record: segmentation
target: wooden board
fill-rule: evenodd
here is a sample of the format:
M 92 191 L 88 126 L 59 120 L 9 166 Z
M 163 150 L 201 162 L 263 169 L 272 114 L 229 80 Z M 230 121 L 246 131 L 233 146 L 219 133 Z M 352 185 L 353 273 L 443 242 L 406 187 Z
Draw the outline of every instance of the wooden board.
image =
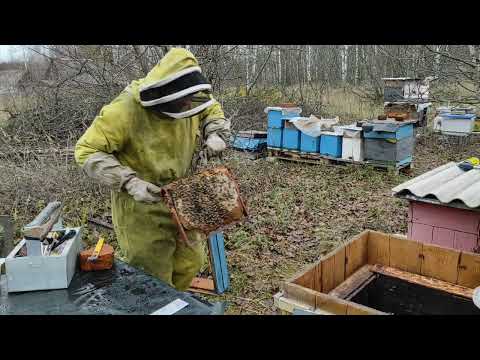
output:
M 390 265 L 390 253 L 389 236 L 385 234 L 375 231 L 370 231 L 368 239 L 368 263 L 373 264 Z
M 291 283 L 284 284 L 283 289 L 286 297 L 293 299 L 310 307 L 315 308 L 316 301 L 315 296 L 320 293 L 297 284 Z
M 310 308 L 318 307 L 314 310 L 337 314 L 358 314 L 368 312 L 370 308 L 357 308 L 355 303 L 350 302 L 351 296 L 364 287 L 365 283 L 374 279 L 377 275 L 369 276 L 373 273 L 381 273 L 387 276 L 391 276 L 423 286 L 448 292 L 460 296 L 471 298 L 474 286 L 480 285 L 480 255 L 440 247 L 406 239 L 404 236 L 384 234 L 380 232 L 366 230 L 353 238 L 348 242 L 325 256 L 282 285 L 286 298 L 291 299 Z M 372 265 L 376 270 L 369 273 L 369 269 Z
M 367 264 L 358 270 L 339 285 L 336 288 L 329 292 L 329 295 L 343 299 L 346 299 L 359 288 L 364 286 L 374 275 L 371 269 L 372 265 Z
M 314 275 L 313 286 L 310 288 L 316 291 L 321 292 L 323 291 L 322 286 L 322 279 L 323 281 L 322 272 L 322 264 L 321 262 L 314 266 L 315 267 L 311 270 L 314 272 Z
M 423 244 L 422 249 L 423 260 L 421 268 L 421 275 L 434 278 L 455 284 L 457 283 L 458 275 L 458 267 L 460 255 L 460 252 L 454 250 L 426 244 Z
M 322 310 L 338 315 L 346 315 L 347 313 L 348 303 L 344 300 L 327 295 L 327 294 L 320 293 L 316 295 L 315 302 L 315 307 Z
M 460 260 L 458 268 L 458 277 L 457 284 L 465 287 L 474 288 L 480 285 L 480 255 L 466 252 L 462 252 L 460 256 Z
M 209 279 L 205 278 L 195 277 L 192 281 L 189 290 L 193 292 L 196 292 L 210 294 L 216 294 L 215 291 L 215 285 L 213 279 Z
M 390 314 L 368 307 L 363 305 L 350 302 L 347 305 L 347 315 L 388 315 Z
M 348 164 L 364 166 L 371 166 L 375 168 L 379 168 L 388 170 L 392 168 L 397 175 L 400 171 L 408 173 L 412 168 L 412 163 L 400 164 L 397 163 L 393 164 L 386 164 L 373 161 L 356 161 L 348 159 L 339 158 L 322 155 L 318 153 L 308 153 L 296 151 L 286 151 L 281 149 L 271 148 L 269 147 L 267 152 L 269 157 L 273 157 L 282 160 L 290 161 L 309 164 L 322 164 L 320 163 L 336 165 L 343 164 Z
M 342 283 L 345 279 L 345 257 L 346 251 L 344 246 L 343 246 L 335 252 L 334 259 L 335 257 L 334 266 L 335 266 L 334 271 L 334 285 L 335 287 Z
M 373 265 L 371 270 L 374 272 L 404 280 L 412 283 L 431 288 L 443 291 L 460 296 L 468 298 L 472 298 L 473 294 L 473 289 L 458 285 L 450 282 L 444 281 L 429 277 L 411 273 L 390 267 L 379 265 Z
M 400 270 L 406 271 L 417 274 L 421 274 L 421 270 L 422 258 L 421 260 L 422 243 L 410 240 L 405 239 L 401 237 L 391 235 L 389 236 L 390 252 L 390 266 L 396 268 Z
M 335 258 L 334 256 L 330 256 L 322 261 L 321 266 L 323 276 L 322 277 L 322 292 L 327 293 L 334 288 L 335 288 Z
M 315 266 L 311 266 L 301 273 L 302 274 L 295 275 L 294 279 L 292 279 L 292 283 L 302 286 L 306 288 L 313 289 L 315 286 L 316 277 L 315 276 L 315 270 L 314 272 Z
M 345 277 L 348 277 L 361 267 L 367 263 L 368 257 L 367 240 L 368 242 L 369 231 L 365 231 L 360 234 L 356 236 L 350 241 L 349 241 L 345 247 L 346 255 L 345 273 Z

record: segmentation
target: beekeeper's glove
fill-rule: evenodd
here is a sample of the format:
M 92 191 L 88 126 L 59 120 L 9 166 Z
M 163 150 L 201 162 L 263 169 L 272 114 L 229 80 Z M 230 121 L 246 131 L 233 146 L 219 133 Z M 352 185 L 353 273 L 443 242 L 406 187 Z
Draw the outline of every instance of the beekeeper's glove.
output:
M 91 155 L 85 162 L 82 168 L 86 174 L 97 182 L 108 186 L 114 190 L 121 191 L 124 189 L 137 201 L 152 203 L 161 201 L 160 194 L 161 190 L 158 186 L 139 179 L 136 174 L 130 167 L 121 165 L 117 158 L 114 155 L 102 152 L 98 152 Z
M 161 191 L 161 188 L 155 185 L 140 179 L 136 177 L 134 177 L 127 182 L 124 187 L 127 192 L 137 201 L 147 203 L 156 203 L 161 201 L 162 199 L 160 195 Z
M 207 155 L 209 159 L 213 157 L 220 156 L 222 153 L 226 148 L 226 144 L 222 138 L 218 135 L 215 133 L 211 133 L 208 137 L 205 143 L 205 148 Z

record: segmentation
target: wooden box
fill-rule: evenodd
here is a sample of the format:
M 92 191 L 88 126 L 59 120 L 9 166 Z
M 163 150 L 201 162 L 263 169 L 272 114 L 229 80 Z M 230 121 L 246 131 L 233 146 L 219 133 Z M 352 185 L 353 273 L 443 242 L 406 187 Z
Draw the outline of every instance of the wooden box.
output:
M 373 276 L 379 274 L 411 284 L 461 298 L 475 309 L 472 301 L 473 289 L 480 284 L 480 255 L 408 240 L 404 236 L 386 234 L 370 230 L 366 230 L 293 277 L 283 283 L 281 292 L 274 296 L 275 307 L 283 313 L 292 313 L 298 309 L 318 314 L 333 315 L 385 315 L 389 313 L 354 302 L 351 299 Z
M 473 251 L 477 248 L 480 229 L 480 212 L 415 201 L 410 201 L 409 207 L 408 238 L 428 244 L 432 244 L 456 249 L 463 251 Z
M 43 290 L 60 289 L 68 288 L 77 267 L 77 257 L 82 248 L 81 237 L 81 227 L 73 228 L 76 232 L 75 238 L 68 240 L 61 255 L 55 256 L 33 256 L 15 257 L 26 243 L 24 239 L 15 247 L 5 260 L 5 267 L 7 278 L 7 284 L 8 292 L 17 292 Z M 66 228 L 66 232 L 70 231 L 70 228 Z

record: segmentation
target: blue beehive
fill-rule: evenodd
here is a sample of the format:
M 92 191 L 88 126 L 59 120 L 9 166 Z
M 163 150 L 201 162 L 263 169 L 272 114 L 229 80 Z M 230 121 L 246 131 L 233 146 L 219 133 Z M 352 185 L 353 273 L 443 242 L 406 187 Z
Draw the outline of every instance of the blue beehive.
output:
M 304 152 L 319 153 L 320 151 L 320 141 L 321 137 L 312 137 L 303 133 L 301 133 L 300 146 L 300 151 Z
M 323 155 L 339 158 L 342 156 L 342 140 L 343 140 L 341 135 L 333 132 L 325 132 L 321 134 L 320 149 L 320 153 Z
M 268 110 L 267 118 L 268 122 L 268 128 L 283 128 L 284 126 L 285 119 L 288 119 L 300 116 L 301 110 L 294 108 L 290 109 L 286 108 L 267 108 Z
M 399 165 L 411 163 L 412 159 L 415 142 L 412 123 L 373 122 L 364 126 L 365 150 L 365 159 L 371 161 L 388 165 Z
M 300 148 L 300 136 L 301 132 L 292 124 L 287 121 L 286 120 L 284 129 L 283 130 L 282 148 L 289 150 L 298 151 Z
M 232 139 L 232 147 L 238 149 L 243 150 L 254 151 L 258 151 L 262 149 L 266 145 L 267 141 L 267 139 L 263 138 L 251 138 L 239 136 L 237 136 Z
M 267 133 L 267 146 L 270 147 L 277 148 L 281 148 L 282 146 L 282 141 L 283 129 L 279 128 L 268 128 Z
M 411 123 L 401 124 L 403 123 L 394 123 L 396 124 L 388 123 L 380 124 L 375 122 L 374 127 L 375 131 L 367 131 L 370 129 L 364 129 L 364 138 L 374 138 L 381 139 L 379 138 L 388 139 L 394 139 L 401 140 L 401 139 L 413 136 L 413 124 Z

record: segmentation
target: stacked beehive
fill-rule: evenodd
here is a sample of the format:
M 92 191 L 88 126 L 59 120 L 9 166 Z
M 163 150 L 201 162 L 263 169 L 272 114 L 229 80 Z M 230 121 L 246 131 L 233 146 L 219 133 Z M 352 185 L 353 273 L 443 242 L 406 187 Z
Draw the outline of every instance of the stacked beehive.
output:
M 288 119 L 299 117 L 301 113 L 301 109 L 296 107 L 280 107 L 269 107 L 265 109 L 267 116 L 268 125 L 267 136 L 267 144 L 269 148 L 278 149 L 284 149 L 296 151 L 300 150 L 300 133 L 292 124 L 288 122 Z
M 400 121 L 414 121 L 415 126 L 422 127 L 426 126 L 427 122 L 427 115 L 428 109 L 431 104 L 428 102 L 429 92 L 429 86 L 424 80 L 417 78 L 384 78 L 384 114 L 378 119 L 386 119 L 391 118 Z

